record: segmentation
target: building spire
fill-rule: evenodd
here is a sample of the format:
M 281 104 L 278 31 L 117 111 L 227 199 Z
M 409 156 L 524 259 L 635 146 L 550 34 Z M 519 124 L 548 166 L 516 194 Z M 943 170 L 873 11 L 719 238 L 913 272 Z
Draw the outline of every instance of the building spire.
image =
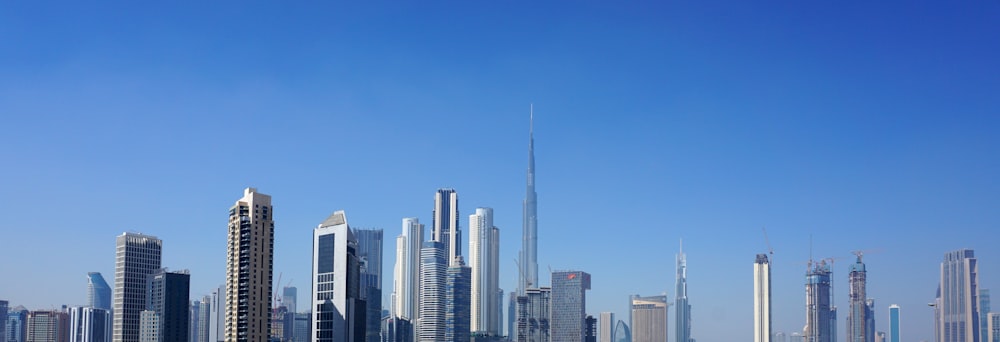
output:
M 519 290 L 522 295 L 527 288 L 539 288 L 538 275 L 537 250 L 537 195 L 535 191 L 535 183 L 533 129 L 533 103 L 529 108 L 529 130 L 528 163 L 526 175 L 526 195 L 523 204 L 523 225 L 520 275 Z

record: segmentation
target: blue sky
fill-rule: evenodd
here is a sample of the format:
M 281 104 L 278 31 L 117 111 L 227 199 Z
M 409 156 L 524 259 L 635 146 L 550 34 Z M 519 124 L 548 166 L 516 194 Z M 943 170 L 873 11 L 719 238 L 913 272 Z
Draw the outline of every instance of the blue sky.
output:
M 415 216 L 429 224 L 435 188 L 457 188 L 463 218 L 480 206 L 494 207 L 502 242 L 502 289 L 514 288 L 524 186 L 529 103 L 535 106 L 540 269 L 582 269 L 594 275 L 587 311 L 626 315 L 627 295 L 666 293 L 673 300 L 674 255 L 681 237 L 688 257 L 694 337 L 700 341 L 750 340 L 752 332 L 752 261 L 766 247 L 760 228 L 766 225 L 774 250 L 774 330 L 793 332 L 804 326 L 804 273 L 811 235 L 813 256 L 841 258 L 835 266 L 836 303 L 846 318 L 846 272 L 851 250 L 868 249 L 869 295 L 876 298 L 878 330 L 887 330 L 888 304 L 902 305 L 904 340 L 932 340 L 931 313 L 925 305 L 933 297 L 943 252 L 974 247 L 981 261 L 981 286 L 998 288 L 997 255 L 1000 154 L 1000 48 L 1000 4 L 920 2 L 843 3 L 787 2 L 585 3 L 478 2 L 362 3 L 6 3 L 0 6 L 0 136 L 3 273 L 0 296 L 33 309 L 84 303 L 87 271 L 99 271 L 113 280 L 114 237 L 124 231 L 144 232 L 164 239 L 164 266 L 192 271 L 192 298 L 208 293 L 224 279 L 227 210 L 249 185 L 274 197 L 276 225 L 275 274 L 303 290 L 309 287 L 311 230 L 334 210 L 345 209 L 352 226 L 385 228 L 387 293 L 401 217 Z

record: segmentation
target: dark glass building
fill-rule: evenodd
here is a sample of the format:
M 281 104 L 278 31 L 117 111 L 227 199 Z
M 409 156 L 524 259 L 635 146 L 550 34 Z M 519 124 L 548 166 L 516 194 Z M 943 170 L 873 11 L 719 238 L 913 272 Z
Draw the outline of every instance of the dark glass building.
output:
M 190 275 L 186 270 L 177 272 L 168 272 L 165 268 L 148 276 L 147 285 L 147 310 L 153 311 L 158 318 L 159 326 L 159 341 L 187 341 L 190 335 L 189 324 L 189 316 L 190 308 L 189 295 Z

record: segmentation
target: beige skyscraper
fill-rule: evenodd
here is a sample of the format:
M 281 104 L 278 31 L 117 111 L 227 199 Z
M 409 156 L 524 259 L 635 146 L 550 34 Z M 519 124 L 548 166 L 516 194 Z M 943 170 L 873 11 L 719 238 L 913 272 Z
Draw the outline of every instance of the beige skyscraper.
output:
M 499 311 L 501 302 L 497 295 L 500 291 L 499 286 L 499 229 L 493 225 L 493 208 L 477 208 L 474 214 L 469 216 L 471 280 L 472 291 L 471 296 L 471 330 L 476 333 L 491 336 L 501 336 Z
M 770 279 L 771 277 L 769 257 L 765 254 L 757 254 L 754 265 L 754 342 L 771 342 L 772 335 L 771 310 L 771 288 Z
M 667 342 L 667 311 L 668 307 L 666 295 L 661 296 L 639 297 L 638 296 L 632 297 L 631 304 L 631 333 L 633 342 Z
M 243 197 L 237 201 L 230 210 L 228 244 L 226 288 L 226 309 L 225 338 L 226 342 L 267 341 L 269 337 L 270 304 L 272 300 L 272 276 L 274 231 L 273 212 L 270 195 L 260 194 L 255 188 L 245 188 Z

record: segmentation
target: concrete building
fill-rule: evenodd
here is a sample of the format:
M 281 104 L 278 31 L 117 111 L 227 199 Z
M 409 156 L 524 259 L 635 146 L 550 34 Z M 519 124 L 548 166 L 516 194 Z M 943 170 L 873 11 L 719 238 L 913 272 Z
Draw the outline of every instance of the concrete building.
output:
M 436 191 L 434 204 L 432 226 L 432 240 L 443 244 L 446 260 L 453 260 L 457 256 L 461 256 L 461 233 L 459 225 L 458 196 L 456 190 L 443 188 Z
M 634 296 L 631 300 L 631 336 L 633 342 L 667 342 L 668 330 L 668 306 L 667 295 L 644 297 Z
M 69 316 L 66 312 L 56 311 L 30 311 L 27 316 L 26 342 L 70 342 L 69 325 Z
M 105 309 L 90 307 L 70 307 L 69 312 L 70 324 L 69 326 L 70 342 L 110 342 L 112 339 L 112 319 L 111 312 Z
M 112 290 L 101 274 L 98 272 L 90 272 L 87 274 L 88 282 L 88 306 L 95 308 L 102 309 L 110 313 L 112 308 Z
M 326 219 L 313 231 L 313 273 L 312 306 L 315 318 L 311 335 L 313 342 L 365 342 L 366 321 L 366 303 L 361 299 L 360 278 L 361 265 L 357 255 L 357 240 L 349 226 L 344 211 L 336 211 Z
M 0 338 L 4 342 L 25 342 L 27 337 L 27 322 L 29 311 L 22 306 L 17 306 L 9 310 L 3 318 L 5 319 L 5 333 Z
M 861 253 L 856 253 L 857 257 L 856 262 L 850 265 L 849 274 L 849 299 L 850 310 L 848 314 L 846 325 L 848 342 L 874 342 L 874 318 L 867 295 L 866 290 L 867 277 L 866 266 L 863 262 Z
M 986 315 L 987 317 L 987 334 L 985 339 L 983 339 L 983 342 L 1000 342 L 1000 314 L 991 312 Z
M 516 342 L 549 342 L 551 335 L 551 316 L 550 318 L 552 290 L 548 287 L 525 290 L 524 295 L 517 296 L 515 330 L 512 340 Z
M 766 254 L 757 254 L 754 265 L 754 342 L 771 342 L 772 332 L 771 299 L 771 277 L 770 262 Z
M 293 342 L 308 342 L 312 340 L 312 316 L 310 312 L 305 312 L 301 313 L 294 313 L 293 332 Z
M 836 342 L 836 307 L 831 305 L 832 301 L 831 276 L 832 272 L 830 266 L 824 261 L 815 262 L 810 261 L 806 276 L 806 323 L 803 336 L 805 342 Z
M 585 319 L 585 325 L 584 342 L 597 342 L 597 319 L 590 315 L 587 315 Z
M 211 304 L 209 307 L 208 337 L 210 342 L 220 342 L 225 341 L 225 335 L 226 303 L 226 285 L 221 285 L 212 292 L 211 299 Z
M 210 296 L 205 296 L 200 300 L 192 301 L 191 308 L 189 315 L 190 319 L 189 323 L 190 333 L 190 342 L 214 342 L 209 339 L 210 322 L 209 322 L 211 315 L 211 302 L 212 300 Z
M 469 216 L 470 246 L 470 261 L 472 281 L 472 307 L 471 328 L 474 333 L 486 336 L 497 336 L 502 335 L 501 323 L 502 319 L 502 298 L 497 295 L 501 291 L 499 287 L 499 229 L 493 225 L 493 208 L 477 208 L 474 214 Z
M 598 331 L 598 342 L 613 342 L 612 338 L 614 334 L 615 315 L 611 312 L 601 312 L 599 316 Z
M 550 320 L 551 341 L 582 341 L 584 334 L 584 326 L 586 314 L 586 291 L 591 289 L 591 275 L 581 271 L 557 271 L 552 273 L 552 278 Z
M 980 342 L 979 314 L 978 287 L 978 263 L 973 250 L 969 249 L 963 249 L 946 253 L 940 267 L 940 281 L 935 305 L 936 331 L 938 335 L 937 342 Z
M 161 261 L 162 241 L 157 237 L 135 233 L 124 233 L 116 238 L 116 252 L 115 285 L 113 304 L 113 342 L 138 342 L 140 330 L 140 313 L 147 308 L 147 277 L 161 268 Z
M 156 312 L 152 310 L 143 310 L 140 314 L 140 335 L 139 341 L 142 342 L 167 342 L 162 340 L 161 341 L 160 328 L 160 316 L 156 314 Z
M 270 319 L 271 313 L 274 234 L 273 208 L 271 204 L 271 196 L 257 192 L 257 188 L 246 188 L 242 197 L 229 210 L 227 267 L 226 282 L 226 319 L 225 340 L 231 342 L 264 341 L 269 338 Z
M 440 241 L 427 241 L 421 251 L 419 306 L 419 313 L 415 329 L 416 333 L 415 340 L 422 342 L 436 342 L 445 340 L 446 300 L 447 265 L 444 246 Z
M 392 312 L 390 316 L 403 318 L 410 322 L 414 322 L 418 316 L 420 267 L 421 262 L 420 253 L 423 242 L 423 233 L 424 225 L 420 224 L 418 218 L 402 218 L 402 233 L 397 238 L 396 262 L 394 269 L 394 280 Z

